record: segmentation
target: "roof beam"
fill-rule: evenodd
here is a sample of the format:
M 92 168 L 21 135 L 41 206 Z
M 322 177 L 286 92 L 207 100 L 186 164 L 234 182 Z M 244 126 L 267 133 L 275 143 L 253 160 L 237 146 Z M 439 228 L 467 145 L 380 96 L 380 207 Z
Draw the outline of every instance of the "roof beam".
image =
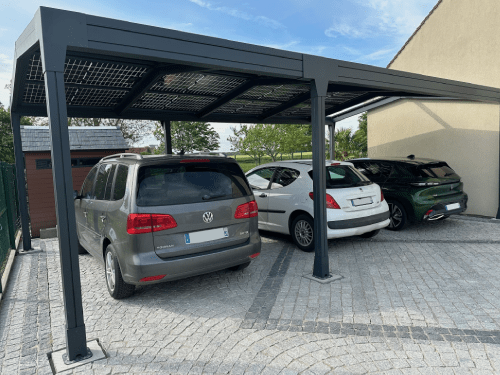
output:
M 311 96 L 310 92 L 306 92 L 297 96 L 289 101 L 286 102 L 276 107 L 270 109 L 264 112 L 259 116 L 259 120 L 265 120 L 277 114 L 306 101 L 311 98 Z
M 383 93 L 388 91 L 378 88 L 376 88 L 357 86 L 338 84 L 329 84 L 328 87 L 328 92 L 379 92 Z
M 203 118 L 215 111 L 220 107 L 232 100 L 242 95 L 257 85 L 259 80 L 250 80 L 238 86 L 218 99 L 213 102 L 197 112 L 196 117 Z
M 325 115 L 327 116 L 340 111 L 351 107 L 362 103 L 376 97 L 381 95 L 377 93 L 367 93 L 356 97 L 341 104 L 337 105 L 335 105 L 325 110 Z
M 119 115 L 120 115 L 135 104 L 162 76 L 169 74 L 175 74 L 206 70 L 198 67 L 175 65 L 174 66 L 162 67 L 158 67 L 154 68 L 144 75 L 132 88 L 129 92 L 113 110 Z
M 288 79 L 282 79 L 278 78 L 276 79 L 255 79 L 245 82 L 224 95 L 217 100 L 208 105 L 202 109 L 196 114 L 198 118 L 203 118 L 207 116 L 215 111 L 222 106 L 244 94 L 256 86 L 284 85 L 287 84 L 296 84 L 296 81 Z

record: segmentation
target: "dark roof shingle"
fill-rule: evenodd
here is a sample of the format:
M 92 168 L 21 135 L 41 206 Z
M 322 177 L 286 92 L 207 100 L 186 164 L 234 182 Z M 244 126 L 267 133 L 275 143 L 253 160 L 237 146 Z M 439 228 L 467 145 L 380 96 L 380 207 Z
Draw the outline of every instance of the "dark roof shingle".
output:
M 95 127 L 68 127 L 69 132 L 70 150 L 93 150 L 116 149 L 127 149 L 129 148 L 119 128 L 111 126 Z M 43 151 L 50 151 L 50 135 L 48 126 L 21 126 L 22 152 Z

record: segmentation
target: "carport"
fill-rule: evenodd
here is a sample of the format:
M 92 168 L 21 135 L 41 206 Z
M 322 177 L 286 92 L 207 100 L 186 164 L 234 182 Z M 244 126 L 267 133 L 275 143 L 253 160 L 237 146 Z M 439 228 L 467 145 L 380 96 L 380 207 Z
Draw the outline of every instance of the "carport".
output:
M 313 276 L 321 280 L 329 277 L 328 249 L 326 236 L 325 138 L 326 117 L 377 97 L 408 96 L 445 97 L 500 103 L 500 90 L 492 88 L 270 48 L 55 9 L 40 7 L 33 19 L 16 42 L 12 88 L 11 111 L 22 222 L 24 250 L 31 248 L 26 199 L 20 129 L 20 116 L 48 116 L 51 136 L 51 147 L 66 325 L 67 356 L 71 362 L 87 355 L 85 327 L 82 307 L 67 121 L 67 117 L 89 117 L 160 120 L 165 128 L 167 154 L 171 152 L 170 121 L 195 121 L 241 123 L 312 123 L 313 167 L 318 173 L 314 173 L 314 196 L 323 198 L 314 200 L 316 246 Z

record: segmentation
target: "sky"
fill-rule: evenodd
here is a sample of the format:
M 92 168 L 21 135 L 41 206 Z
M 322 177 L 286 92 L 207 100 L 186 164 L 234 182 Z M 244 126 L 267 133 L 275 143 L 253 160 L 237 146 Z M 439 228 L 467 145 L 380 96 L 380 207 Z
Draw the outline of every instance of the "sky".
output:
M 292 51 L 384 67 L 389 63 L 437 2 L 437 0 L 245 0 L 177 0 L 151 1 L 109 0 L 105 1 L 47 0 L 42 3 L 34 0 L 0 0 L 0 12 L 3 16 L 0 25 L 0 102 L 6 106 L 10 103 L 8 85 L 12 76 L 14 47 L 16 40 L 31 20 L 39 5 L 69 10 L 199 34 Z M 211 123 L 220 135 L 221 151 L 229 151 L 229 143 L 226 139 L 232 132 L 229 124 Z M 357 116 L 338 122 L 337 127 L 357 129 Z M 156 142 L 153 137 L 146 137 L 141 144 L 152 144 Z

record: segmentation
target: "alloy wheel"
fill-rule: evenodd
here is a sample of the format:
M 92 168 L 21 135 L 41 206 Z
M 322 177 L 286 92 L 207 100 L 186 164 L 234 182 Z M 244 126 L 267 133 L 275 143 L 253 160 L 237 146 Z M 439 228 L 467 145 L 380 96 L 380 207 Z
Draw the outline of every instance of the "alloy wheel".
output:
M 299 220 L 295 226 L 295 236 L 300 245 L 306 247 L 310 245 L 312 243 L 313 239 L 313 229 L 309 223 L 305 220 Z
M 392 228 L 396 228 L 400 226 L 403 220 L 403 214 L 399 207 L 396 205 L 392 203 L 388 203 L 390 215 L 390 222 L 389 227 Z
M 108 286 L 111 291 L 114 291 L 116 279 L 115 266 L 114 262 L 113 255 L 109 250 L 106 255 L 106 279 Z

